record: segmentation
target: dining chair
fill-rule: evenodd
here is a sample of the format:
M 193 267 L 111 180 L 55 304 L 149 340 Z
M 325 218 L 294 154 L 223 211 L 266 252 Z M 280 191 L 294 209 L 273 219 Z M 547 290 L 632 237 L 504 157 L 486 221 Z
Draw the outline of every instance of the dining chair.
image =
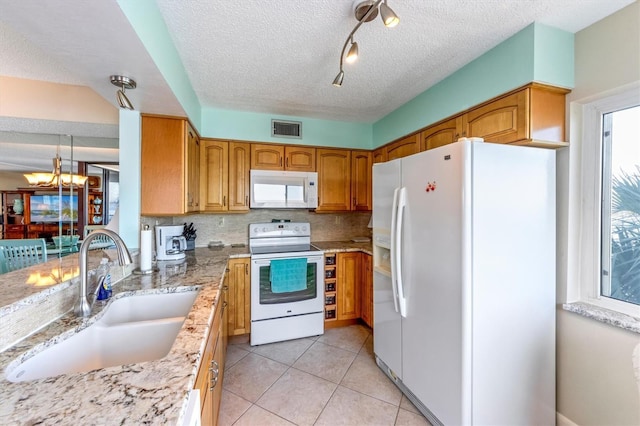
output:
M 56 236 L 52 237 L 56 250 L 60 253 L 64 254 L 78 252 L 78 247 L 79 235 L 65 235 L 63 236 Z
M 115 246 L 114 242 L 108 236 L 104 235 L 100 235 L 93 239 L 90 243 L 89 248 L 90 250 L 110 248 Z M 85 239 L 92 231 L 99 229 L 103 229 L 107 226 L 103 225 L 86 225 L 84 228 L 84 235 Z
M 0 273 L 4 273 L 9 272 L 47 261 L 47 252 L 45 239 L 18 239 L 0 240 Z

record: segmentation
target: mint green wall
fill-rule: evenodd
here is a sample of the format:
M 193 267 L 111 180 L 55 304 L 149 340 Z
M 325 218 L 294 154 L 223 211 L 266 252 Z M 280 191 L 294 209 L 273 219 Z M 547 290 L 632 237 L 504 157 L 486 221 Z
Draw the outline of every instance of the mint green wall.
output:
M 120 181 L 125 184 L 120 185 L 118 223 L 118 233 L 129 248 L 140 247 L 138 240 L 139 232 L 140 202 L 141 174 L 140 168 L 141 156 L 140 152 L 141 118 L 139 112 L 123 109 L 119 109 L 119 164 L 120 168 L 119 177 Z
M 567 88 L 574 88 L 574 34 L 570 33 L 552 27 L 536 24 L 534 51 L 534 81 Z
M 555 85 L 573 87 L 573 35 L 557 29 L 537 24 L 532 24 L 471 62 L 380 120 L 373 125 L 373 133 L 372 148 L 378 147 L 503 93 L 533 81 L 540 81 Z
M 161 14 L 154 0 L 118 0 L 119 5 L 162 74 L 194 126 L 199 130 L 201 129 L 200 117 L 201 117 L 200 104 L 196 94 L 192 87 L 179 55 L 169 34 Z
M 315 119 L 300 117 L 237 111 L 208 108 L 202 108 L 202 137 L 268 142 L 335 147 L 344 147 L 360 149 L 370 149 L 372 137 L 372 125 L 367 123 L 355 123 Z M 302 139 L 284 138 L 271 137 L 271 119 L 298 121 L 302 122 Z

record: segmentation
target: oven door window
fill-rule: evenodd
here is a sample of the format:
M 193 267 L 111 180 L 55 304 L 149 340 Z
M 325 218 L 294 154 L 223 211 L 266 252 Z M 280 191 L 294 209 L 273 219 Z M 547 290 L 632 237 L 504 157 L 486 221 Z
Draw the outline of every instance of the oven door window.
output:
M 259 266 L 259 286 L 260 284 L 259 301 L 260 304 L 269 304 L 292 303 L 312 299 L 317 297 L 317 263 L 308 263 L 306 277 L 306 289 L 298 291 L 279 293 L 272 292 L 270 277 L 270 265 Z

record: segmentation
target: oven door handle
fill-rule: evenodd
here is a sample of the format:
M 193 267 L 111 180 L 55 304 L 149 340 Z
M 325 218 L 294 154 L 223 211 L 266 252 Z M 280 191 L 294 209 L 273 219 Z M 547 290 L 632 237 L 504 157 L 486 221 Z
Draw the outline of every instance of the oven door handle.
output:
M 252 263 L 258 265 L 268 265 L 270 264 L 270 260 L 268 259 L 264 260 L 252 260 Z

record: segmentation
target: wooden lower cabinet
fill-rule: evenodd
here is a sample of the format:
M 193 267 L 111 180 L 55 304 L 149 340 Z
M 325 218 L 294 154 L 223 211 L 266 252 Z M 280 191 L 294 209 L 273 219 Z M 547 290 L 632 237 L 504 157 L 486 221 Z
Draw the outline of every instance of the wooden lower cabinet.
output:
M 356 319 L 360 317 L 360 294 L 359 296 L 361 273 L 361 257 L 362 253 L 358 252 L 337 253 L 337 302 L 337 320 Z
M 373 327 L 373 279 L 372 256 L 362 252 L 361 257 L 361 287 L 360 295 L 361 301 L 361 310 L 360 317 L 369 327 Z
M 251 318 L 250 317 L 250 305 L 251 301 L 250 296 L 250 258 L 229 259 L 228 292 L 228 335 L 232 336 L 250 333 Z
M 222 393 L 222 387 L 224 368 L 224 356 L 225 352 L 224 343 L 224 324 L 223 319 L 225 312 L 225 307 L 221 299 L 215 307 L 214 319 L 208 335 L 204 353 L 199 368 L 194 389 L 200 390 L 201 416 L 201 425 L 217 425 L 220 404 Z

